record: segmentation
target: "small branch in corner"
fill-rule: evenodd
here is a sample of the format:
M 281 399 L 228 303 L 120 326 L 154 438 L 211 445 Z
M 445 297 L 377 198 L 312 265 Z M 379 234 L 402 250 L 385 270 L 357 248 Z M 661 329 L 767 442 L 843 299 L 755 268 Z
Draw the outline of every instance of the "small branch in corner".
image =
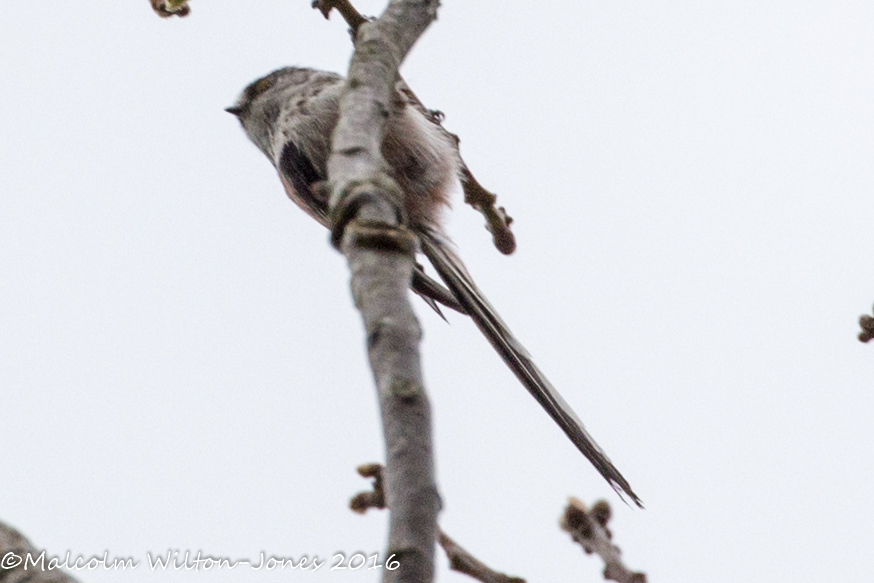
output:
M 60 561 L 58 557 L 47 556 L 47 552 L 43 549 L 38 549 L 23 535 L 11 526 L 0 521 L 0 556 L 4 557 L 0 565 L 0 582 L 7 583 L 78 583 L 79 580 L 72 577 L 59 567 L 51 568 L 52 561 Z M 108 568 L 109 563 L 105 563 L 103 567 Z

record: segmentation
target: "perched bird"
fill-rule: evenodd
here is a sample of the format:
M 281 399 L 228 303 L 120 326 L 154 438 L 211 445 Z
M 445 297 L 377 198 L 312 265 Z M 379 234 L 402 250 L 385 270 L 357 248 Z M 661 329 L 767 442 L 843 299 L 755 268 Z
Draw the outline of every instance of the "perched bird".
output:
M 417 265 L 411 287 L 439 312 L 438 303 L 470 316 L 526 388 L 616 491 L 630 497 L 637 505 L 642 504 L 629 484 L 588 434 L 579 419 L 539 369 L 477 287 L 441 229 L 440 217 L 458 180 L 461 164 L 455 141 L 411 96 L 400 80 L 387 117 L 382 153 L 391 174 L 404 193 L 404 204 L 409 226 L 419 237 L 421 249 L 445 284 L 446 288 L 430 278 Z M 238 117 L 247 135 L 274 164 L 289 197 L 313 218 L 328 228 L 328 195 L 322 183 L 327 179 L 326 168 L 331 149 L 331 137 L 339 115 L 339 103 L 346 79 L 334 73 L 304 68 L 289 67 L 275 71 L 246 87 L 235 104 L 226 110 Z

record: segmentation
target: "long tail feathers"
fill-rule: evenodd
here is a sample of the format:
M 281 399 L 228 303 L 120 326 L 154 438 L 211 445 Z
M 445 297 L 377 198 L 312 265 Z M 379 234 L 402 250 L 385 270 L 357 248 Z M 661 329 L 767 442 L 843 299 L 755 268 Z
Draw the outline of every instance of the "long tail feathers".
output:
M 451 292 L 425 274 L 424 270 L 421 265 L 416 264 L 413 273 L 412 288 L 439 316 L 445 320 L 445 318 L 437 302 L 462 314 L 466 313 L 463 308 L 454 297 Z
M 629 484 L 587 432 L 574 412 L 535 364 L 525 349 L 514 336 L 476 286 L 459 258 L 447 242 L 436 233 L 419 231 L 422 250 L 459 303 L 470 316 L 513 372 L 531 394 L 561 428 L 574 444 L 620 495 L 625 494 L 641 508 L 642 503 Z

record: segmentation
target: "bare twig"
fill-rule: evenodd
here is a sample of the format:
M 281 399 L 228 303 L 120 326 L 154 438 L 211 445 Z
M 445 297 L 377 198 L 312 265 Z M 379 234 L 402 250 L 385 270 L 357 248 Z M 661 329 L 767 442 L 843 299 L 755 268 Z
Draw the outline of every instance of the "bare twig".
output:
M 511 577 L 493 570 L 477 559 L 447 535 L 438 526 L 438 541 L 445 552 L 449 561 L 451 569 L 468 575 L 474 579 L 483 583 L 525 583 L 524 579 L 516 577 Z M 373 478 L 373 490 L 361 492 L 354 496 L 350 502 L 350 506 L 353 511 L 363 514 L 370 508 L 385 509 L 385 500 L 382 477 L 382 465 L 373 463 L 360 466 L 356 469 L 362 477 Z
M 76 580 L 58 568 L 48 568 L 51 562 L 47 557 L 40 561 L 38 560 L 43 551 L 38 549 L 26 538 L 12 527 L 0 521 L 0 583 L 76 583 Z M 28 557 L 32 561 L 27 563 Z M 38 561 L 34 565 L 33 561 Z
M 583 502 L 571 497 L 560 522 L 561 528 L 570 534 L 575 541 L 579 543 L 587 554 L 597 553 L 603 560 L 605 564 L 603 575 L 605 580 L 612 580 L 621 583 L 646 583 L 647 579 L 645 573 L 633 572 L 625 566 L 621 558 L 621 550 L 611 542 L 612 534 L 607 526 L 612 514 L 609 504 L 603 500 L 596 502 L 594 506 L 588 510 Z
M 357 469 L 360 476 L 367 478 L 373 478 L 372 486 L 374 490 L 361 492 L 355 495 L 350 502 L 350 507 L 355 513 L 364 514 L 371 508 L 383 509 L 386 507 L 385 500 L 385 494 L 382 475 L 383 469 L 383 465 L 376 463 L 361 465 Z
M 314 0 L 311 6 L 321 12 L 327 20 L 332 9 L 336 9 L 347 22 L 354 33 L 358 30 L 359 26 L 367 22 L 367 18 L 357 11 L 348 0 Z
M 392 0 L 380 18 L 360 25 L 356 36 L 355 49 L 340 107 L 340 117 L 333 134 L 332 151 L 327 164 L 333 237 L 347 258 L 352 275 L 352 292 L 365 324 L 370 361 L 378 391 L 388 460 L 384 474 L 385 500 L 390 511 L 390 529 L 387 556 L 396 555 L 400 568 L 384 571 L 384 582 L 430 583 L 433 579 L 436 524 L 439 502 L 434 476 L 429 405 L 422 380 L 418 348 L 421 332 L 407 295 L 416 253 L 416 237 L 406 228 L 401 190 L 387 171 L 381 152 L 387 112 L 391 110 L 399 66 L 414 43 L 436 16 L 437 0 Z
M 859 340 L 866 343 L 873 339 L 874 339 L 874 318 L 867 315 L 861 315 L 859 322 L 862 330 L 858 336 Z
M 498 196 L 484 188 L 476 179 L 460 155 L 461 164 L 461 182 L 465 197 L 465 202 L 482 214 L 486 220 L 486 229 L 492 234 L 494 246 L 503 254 L 512 254 L 516 247 L 515 237 L 510 226 L 513 220 L 506 212 L 505 208 L 496 206 Z M 348 0 L 314 0 L 313 7 L 319 10 L 328 19 L 331 9 L 337 9 L 350 27 L 354 39 L 360 26 L 368 21 Z M 458 149 L 459 137 L 446 131 L 442 126 L 443 114 L 439 111 L 427 109 L 406 83 L 402 82 L 401 90 L 405 93 L 423 114 L 452 138 Z
M 149 0 L 154 11 L 161 17 L 166 18 L 174 16 L 183 17 L 187 16 L 190 12 L 190 8 L 188 5 L 188 0 Z
M 451 569 L 467 575 L 474 579 L 483 583 L 525 583 L 524 579 L 517 577 L 513 577 L 494 571 L 476 558 L 440 530 L 438 540 L 449 560 Z
M 510 227 L 513 220 L 506 212 L 505 207 L 496 207 L 497 195 L 484 188 L 475 178 L 462 159 L 462 184 L 466 203 L 472 206 L 480 212 L 486 220 L 486 228 L 492 234 L 495 247 L 503 254 L 510 254 L 514 252 L 516 247 L 515 237 Z M 458 137 L 453 134 L 458 143 Z

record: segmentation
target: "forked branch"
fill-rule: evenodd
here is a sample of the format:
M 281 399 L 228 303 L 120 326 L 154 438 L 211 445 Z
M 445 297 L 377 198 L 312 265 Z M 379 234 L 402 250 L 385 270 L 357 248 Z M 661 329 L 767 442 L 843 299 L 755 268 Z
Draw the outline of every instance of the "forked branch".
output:
M 602 558 L 605 564 L 603 575 L 605 580 L 610 580 L 622 583 L 646 583 L 647 579 L 644 573 L 632 571 L 626 567 L 621 557 L 621 550 L 611 542 L 612 534 L 607 526 L 612 514 L 612 510 L 607 502 L 602 500 L 597 502 L 591 509 L 587 509 L 583 502 L 571 497 L 560 522 L 561 528 L 570 534 L 573 539 L 581 545 L 586 554 L 597 554 Z
M 497 195 L 484 188 L 476 179 L 459 153 L 461 164 L 461 182 L 465 198 L 465 202 L 482 214 L 486 221 L 486 229 L 492 234 L 494 246 L 503 254 L 512 254 L 516 247 L 515 237 L 511 229 L 512 218 L 507 213 L 504 207 L 497 206 Z M 368 21 L 348 0 L 314 0 L 313 7 L 321 12 L 325 18 L 328 18 L 332 9 L 336 9 L 343 17 L 350 27 L 353 37 L 357 37 L 358 28 Z M 425 116 L 452 138 L 457 148 L 460 141 L 459 137 L 446 131 L 442 126 L 443 114 L 438 111 L 428 109 L 408 86 L 402 81 L 402 90 Z

